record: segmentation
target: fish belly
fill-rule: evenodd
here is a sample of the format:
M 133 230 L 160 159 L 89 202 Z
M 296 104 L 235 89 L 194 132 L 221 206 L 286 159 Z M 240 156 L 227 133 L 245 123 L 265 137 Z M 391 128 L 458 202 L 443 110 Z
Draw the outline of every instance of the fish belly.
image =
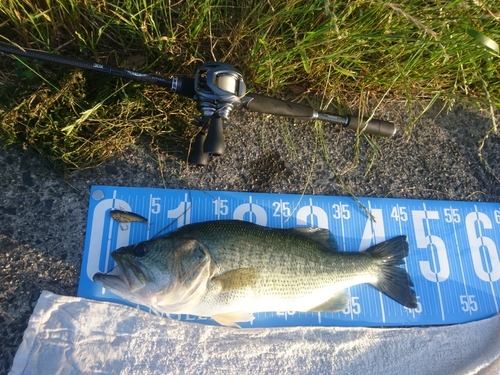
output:
M 321 271 L 310 272 L 306 274 L 277 272 L 263 276 L 253 284 L 243 287 L 225 290 L 215 283 L 209 286 L 205 295 L 191 313 L 195 315 L 209 316 L 231 312 L 237 312 L 241 311 L 250 313 L 280 311 L 309 311 L 322 304 L 337 294 L 352 286 L 364 283 L 371 283 L 376 281 L 377 276 L 369 269 L 338 272 L 336 268 L 324 267 Z

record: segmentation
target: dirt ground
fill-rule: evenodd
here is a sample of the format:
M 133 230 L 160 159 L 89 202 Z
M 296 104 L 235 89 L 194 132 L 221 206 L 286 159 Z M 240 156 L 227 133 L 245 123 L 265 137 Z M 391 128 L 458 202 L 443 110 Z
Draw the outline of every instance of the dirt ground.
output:
M 140 146 L 129 149 L 124 153 L 91 170 L 77 171 L 62 175 L 56 172 L 40 156 L 16 147 L 0 147 L 0 266 L 0 373 L 8 373 L 40 291 L 46 290 L 65 295 L 76 295 L 84 244 L 89 192 L 91 185 L 108 185 L 205 190 L 218 190 L 327 195 L 348 195 L 347 189 L 357 197 L 379 197 L 500 202 L 500 184 L 478 158 L 478 141 L 491 125 L 491 119 L 484 113 L 457 105 L 449 113 L 437 104 L 418 120 L 408 141 L 404 133 L 407 121 L 404 103 L 391 102 L 378 109 L 376 116 L 396 123 L 399 132 L 392 138 L 377 140 L 379 148 L 371 168 L 373 149 L 365 140 L 360 143 L 359 163 L 355 168 L 353 143 L 355 138 L 351 131 L 340 131 L 329 123 L 322 126 L 323 141 L 318 143 L 314 123 L 285 120 L 235 110 L 226 131 L 226 154 L 204 167 L 187 167 L 183 157 L 169 155 Z M 490 134 L 482 154 L 496 175 L 500 177 L 500 134 Z

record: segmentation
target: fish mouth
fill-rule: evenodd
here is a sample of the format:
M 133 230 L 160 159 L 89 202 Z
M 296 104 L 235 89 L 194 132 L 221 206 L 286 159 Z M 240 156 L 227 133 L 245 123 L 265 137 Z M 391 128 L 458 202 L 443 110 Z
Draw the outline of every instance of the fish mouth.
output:
M 111 271 L 105 274 L 101 273 L 96 273 L 93 277 L 93 281 L 99 283 L 109 290 L 118 294 L 122 292 L 128 293 L 137 291 L 143 288 L 146 284 L 146 277 L 140 266 L 133 261 L 124 258 L 118 254 L 112 254 L 113 259 L 117 262 L 117 267 Z

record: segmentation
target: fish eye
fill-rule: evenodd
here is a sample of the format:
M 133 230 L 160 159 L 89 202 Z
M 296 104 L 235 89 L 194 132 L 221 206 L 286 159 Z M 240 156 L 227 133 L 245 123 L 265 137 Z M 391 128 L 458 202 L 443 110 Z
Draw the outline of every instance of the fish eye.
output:
M 139 257 L 146 255 L 147 251 L 147 250 L 146 246 L 142 243 L 138 243 L 134 248 L 134 254 Z

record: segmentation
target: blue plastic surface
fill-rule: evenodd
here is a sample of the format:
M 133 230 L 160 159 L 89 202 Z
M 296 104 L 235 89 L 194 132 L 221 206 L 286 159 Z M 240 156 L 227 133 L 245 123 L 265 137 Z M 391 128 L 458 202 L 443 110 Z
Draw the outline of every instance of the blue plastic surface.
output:
M 393 301 L 369 285 L 360 285 L 350 288 L 351 302 L 349 307 L 338 313 L 308 313 L 288 311 L 255 314 L 256 318 L 252 324 L 242 324 L 243 327 L 302 326 L 399 326 L 455 324 L 478 320 L 499 313 L 500 303 L 500 203 L 490 203 L 372 198 L 358 198 L 377 220 L 372 221 L 353 199 L 346 197 L 207 191 L 193 191 L 103 186 L 94 186 L 91 191 L 84 253 L 78 295 L 83 297 L 134 305 L 116 296 L 92 281 L 95 272 L 106 272 L 114 268 L 114 263 L 109 254 L 117 248 L 149 239 L 166 227 L 162 234 L 185 224 L 220 219 L 234 219 L 245 220 L 270 227 L 281 228 L 312 226 L 329 229 L 337 240 L 341 251 L 362 251 L 374 244 L 401 234 L 408 235 L 410 253 L 406 260 L 406 267 L 414 282 L 418 300 L 418 308 L 410 310 Z M 120 223 L 110 218 L 109 212 L 112 208 L 130 211 L 148 218 L 149 224 L 137 222 Z M 201 317 L 172 314 L 163 314 L 171 319 L 192 320 L 202 323 L 215 324 L 212 320 Z

